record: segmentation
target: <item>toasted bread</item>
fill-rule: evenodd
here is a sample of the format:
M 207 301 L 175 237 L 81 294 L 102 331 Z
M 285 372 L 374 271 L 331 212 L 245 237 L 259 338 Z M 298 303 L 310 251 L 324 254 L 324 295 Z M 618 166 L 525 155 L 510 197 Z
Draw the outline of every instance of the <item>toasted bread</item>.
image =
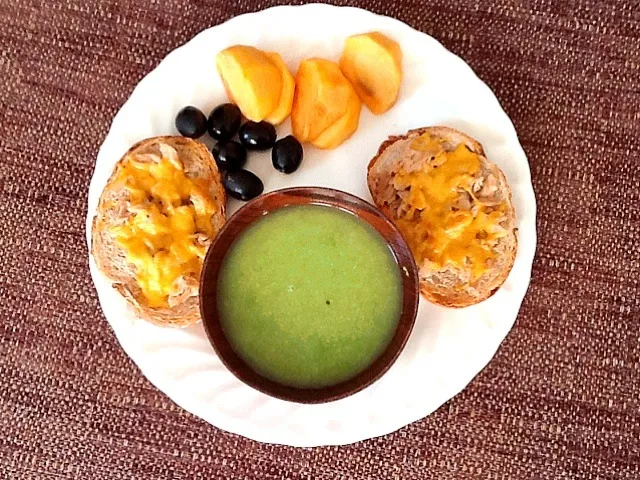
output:
M 481 144 L 467 135 L 447 127 L 436 126 L 411 130 L 406 135 L 391 137 L 381 145 L 377 153 L 368 166 L 368 186 L 375 203 L 394 223 L 406 225 L 410 222 L 422 222 L 421 210 L 416 214 L 412 210 L 410 220 L 400 220 L 407 211 L 407 200 L 410 188 L 400 192 L 393 180 L 401 172 L 426 172 L 439 166 L 434 163 L 439 152 L 429 148 L 414 151 L 414 141 L 423 135 L 435 140 L 440 152 L 451 153 L 461 145 L 478 157 L 480 167 L 471 178 L 473 184 L 472 191 L 459 190 L 461 207 L 473 213 L 474 201 L 482 205 L 499 205 L 499 207 L 487 207 L 488 212 L 499 208 L 495 229 L 500 230 L 500 238 L 490 238 L 490 244 L 483 245 L 492 257 L 488 260 L 484 259 L 481 274 L 474 274 L 472 258 L 463 257 L 464 264 L 453 264 L 447 261 L 435 263 L 430 258 L 421 258 L 412 245 L 412 250 L 418 263 L 421 293 L 431 302 L 448 307 L 463 307 L 479 303 L 494 294 L 505 281 L 514 263 L 517 247 L 515 216 L 511 191 L 504 174 L 498 167 L 487 159 Z M 484 236 L 476 236 L 473 241 L 482 242 Z M 456 212 L 459 208 L 453 207 L 451 211 Z
M 166 307 L 150 306 L 137 281 L 136 267 L 127 261 L 125 249 L 119 244 L 112 232 L 114 226 L 123 225 L 133 218 L 131 193 L 116 176 L 128 158 L 142 158 L 150 162 L 176 154 L 183 168 L 184 174 L 188 179 L 199 179 L 211 203 L 214 207 L 209 234 L 197 233 L 197 246 L 206 249 L 225 220 L 225 193 L 220 174 L 210 152 L 204 144 L 192 139 L 178 136 L 161 136 L 144 140 L 134 145 L 115 166 L 114 171 L 101 195 L 92 227 L 92 246 L 91 251 L 101 272 L 113 282 L 113 287 L 126 298 L 139 317 L 158 325 L 183 327 L 198 322 L 200 318 L 198 297 L 199 281 L 199 272 L 178 278 L 179 287 L 176 292 L 168 297 Z

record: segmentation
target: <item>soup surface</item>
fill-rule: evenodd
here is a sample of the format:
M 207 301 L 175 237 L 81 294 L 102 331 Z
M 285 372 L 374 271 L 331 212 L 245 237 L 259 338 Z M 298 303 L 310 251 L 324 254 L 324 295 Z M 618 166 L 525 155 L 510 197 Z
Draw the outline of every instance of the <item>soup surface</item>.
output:
M 254 371 L 281 384 L 302 388 L 318 388 L 346 381 L 366 369 L 386 348 L 393 336 L 401 313 L 402 299 L 402 282 L 399 268 L 390 249 L 380 234 L 368 224 L 354 215 L 335 208 L 317 205 L 285 207 L 266 215 L 246 229 L 232 245 L 223 262 L 217 290 L 217 306 L 225 335 L 236 352 Z

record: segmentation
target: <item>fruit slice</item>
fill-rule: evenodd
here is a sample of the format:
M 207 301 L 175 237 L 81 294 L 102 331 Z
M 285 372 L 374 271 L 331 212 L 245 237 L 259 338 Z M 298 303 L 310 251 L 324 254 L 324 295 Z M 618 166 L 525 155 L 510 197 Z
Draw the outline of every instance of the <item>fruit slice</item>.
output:
M 398 43 L 378 31 L 351 36 L 347 38 L 340 62 L 340 69 L 353 85 L 360 98 L 374 114 L 380 114 L 386 111 L 396 102 L 402 78 L 402 53 Z
M 295 85 L 291 116 L 292 134 L 301 142 L 305 142 L 309 140 L 312 111 L 316 102 L 316 84 L 320 84 L 319 76 L 317 68 L 306 60 L 300 62 L 295 78 Z
M 348 101 L 346 110 L 342 117 L 326 129 L 315 139 L 311 143 L 318 148 L 327 149 L 334 149 L 354 134 L 358 127 L 361 108 L 362 103 L 355 93 Z
M 256 122 L 261 121 L 274 111 L 278 105 L 282 89 L 282 76 L 280 70 L 265 53 L 251 46 L 237 45 L 225 49 L 218 53 L 216 57 L 217 68 L 230 100 L 236 103 L 245 117 Z
M 282 87 L 278 104 L 274 111 L 265 117 L 266 121 L 275 125 L 282 123 L 291 113 L 295 87 L 295 81 L 287 66 L 279 54 L 275 52 L 266 52 L 266 54 L 271 61 L 278 67 L 281 73 Z
M 311 58 L 301 61 L 295 80 L 296 83 L 291 117 L 294 136 L 299 140 L 305 142 L 312 142 L 335 123 L 342 119 L 348 111 L 354 111 L 353 104 L 357 99 L 357 95 L 351 84 L 344 76 L 335 62 L 317 58 Z M 336 146 L 352 134 L 351 127 L 353 113 L 351 113 L 347 127 L 336 127 L 336 132 L 330 136 L 333 140 L 329 143 Z

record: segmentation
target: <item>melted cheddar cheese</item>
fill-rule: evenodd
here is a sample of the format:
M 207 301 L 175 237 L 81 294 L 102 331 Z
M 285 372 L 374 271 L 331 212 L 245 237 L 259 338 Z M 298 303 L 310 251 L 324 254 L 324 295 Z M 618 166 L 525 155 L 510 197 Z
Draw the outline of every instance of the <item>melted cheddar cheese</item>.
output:
M 199 279 L 202 262 L 206 252 L 206 246 L 196 240 L 199 233 L 209 238 L 215 234 L 211 221 L 215 208 L 204 181 L 190 178 L 186 175 L 180 160 L 163 158 L 159 161 L 141 161 L 133 157 L 125 159 L 115 178 L 128 192 L 130 201 L 129 211 L 134 213 L 123 223 L 111 228 L 116 241 L 126 252 L 126 260 L 135 267 L 136 280 L 150 307 L 167 307 L 169 296 L 177 292 L 179 278 L 192 275 Z
M 426 259 L 433 263 L 437 269 L 449 265 L 470 271 L 473 280 L 477 279 L 488 269 L 488 262 L 496 256 L 492 248 L 505 231 L 499 224 L 504 218 L 506 205 L 504 201 L 496 205 L 486 205 L 473 194 L 473 185 L 481 168 L 481 162 L 478 156 L 461 144 L 454 151 L 446 151 L 439 140 L 425 133 L 411 142 L 411 150 L 436 153 L 427 169 L 413 172 L 399 171 L 394 178 L 394 186 L 397 191 L 403 192 L 403 205 L 396 223 L 405 236 L 419 265 Z

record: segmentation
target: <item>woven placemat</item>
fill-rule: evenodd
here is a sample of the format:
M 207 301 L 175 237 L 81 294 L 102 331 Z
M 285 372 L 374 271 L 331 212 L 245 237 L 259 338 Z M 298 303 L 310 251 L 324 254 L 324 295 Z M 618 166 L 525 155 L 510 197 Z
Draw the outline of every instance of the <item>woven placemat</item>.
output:
M 388 436 L 340 448 L 295 449 L 257 443 L 219 430 L 182 411 L 148 383 L 118 345 L 99 308 L 88 270 L 84 233 L 86 194 L 97 151 L 114 114 L 140 79 L 169 52 L 201 30 L 243 12 L 261 9 L 272 4 L 258 0 L 241 0 L 235 7 L 223 1 L 153 0 L 80 1 L 0 0 L 0 479 L 196 479 L 639 479 L 640 471 L 640 4 L 610 0 L 510 2 L 506 0 L 358 1 L 359 6 L 398 18 L 434 36 L 467 61 L 494 91 L 513 120 L 530 161 L 539 207 L 539 245 L 531 285 L 515 327 L 488 368 L 462 393 L 431 416 Z

